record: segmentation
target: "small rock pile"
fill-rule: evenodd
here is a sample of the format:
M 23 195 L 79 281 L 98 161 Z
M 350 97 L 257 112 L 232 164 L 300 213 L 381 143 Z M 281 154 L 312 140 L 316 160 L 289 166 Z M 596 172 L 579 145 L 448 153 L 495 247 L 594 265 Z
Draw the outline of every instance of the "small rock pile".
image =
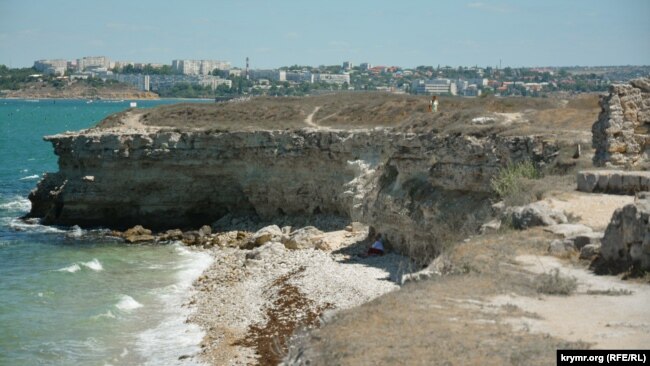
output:
M 269 242 L 275 242 L 280 243 L 288 249 L 308 249 L 313 248 L 323 250 L 332 250 L 333 246 L 326 237 L 324 232 L 313 226 L 308 226 L 293 230 L 291 226 L 280 227 L 276 225 L 271 225 L 264 227 L 253 233 L 247 231 L 233 230 L 221 232 L 214 232 L 210 226 L 206 225 L 197 230 L 182 231 L 178 228 L 155 234 L 151 230 L 144 228 L 139 224 L 123 232 L 112 230 L 109 235 L 123 239 L 126 243 L 136 243 L 180 241 L 189 246 L 200 246 L 204 248 L 219 247 L 223 248 L 228 247 L 250 250 L 261 246 Z M 352 231 L 354 225 L 349 225 L 345 230 Z

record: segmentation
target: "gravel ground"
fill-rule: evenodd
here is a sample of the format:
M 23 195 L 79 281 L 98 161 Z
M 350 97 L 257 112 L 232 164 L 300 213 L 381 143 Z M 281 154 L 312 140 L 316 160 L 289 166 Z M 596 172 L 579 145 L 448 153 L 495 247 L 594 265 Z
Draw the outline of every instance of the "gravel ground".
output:
M 317 326 L 323 313 L 352 308 L 367 302 L 381 295 L 399 288 L 398 284 L 403 268 L 409 268 L 407 258 L 393 253 L 380 257 L 363 258 L 338 251 L 332 253 L 315 249 L 287 250 L 282 243 L 270 242 L 251 251 L 234 248 L 214 248 L 209 251 L 214 257 L 214 263 L 195 283 L 196 293 L 189 302 L 196 310 L 188 320 L 201 326 L 206 332 L 199 357 L 202 361 L 215 365 L 277 364 L 286 350 L 286 340 L 295 330 Z M 368 232 L 361 232 L 342 238 L 341 247 L 362 243 Z

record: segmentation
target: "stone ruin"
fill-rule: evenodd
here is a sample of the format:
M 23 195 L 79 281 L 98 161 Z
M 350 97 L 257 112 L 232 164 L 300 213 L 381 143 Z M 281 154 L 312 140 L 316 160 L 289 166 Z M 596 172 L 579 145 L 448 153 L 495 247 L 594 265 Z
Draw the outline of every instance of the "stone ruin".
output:
M 598 120 L 592 126 L 592 139 L 593 146 L 596 150 L 593 160 L 595 165 L 600 166 L 629 167 L 642 167 L 649 164 L 650 150 L 650 78 L 639 78 L 630 81 L 629 84 L 614 84 L 610 86 L 609 94 L 601 96 L 600 102 L 601 110 Z

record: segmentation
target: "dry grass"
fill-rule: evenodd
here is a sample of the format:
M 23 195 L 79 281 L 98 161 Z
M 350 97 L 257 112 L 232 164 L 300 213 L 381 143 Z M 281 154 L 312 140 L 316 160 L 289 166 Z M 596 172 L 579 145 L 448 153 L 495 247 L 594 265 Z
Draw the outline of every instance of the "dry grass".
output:
M 547 273 L 541 273 L 534 279 L 538 293 L 554 295 L 562 295 L 566 296 L 572 294 L 577 288 L 577 281 L 575 278 L 561 275 L 558 269 L 554 269 Z
M 557 133 L 564 137 L 569 129 L 573 140 L 578 137 L 575 130 L 588 133 L 598 114 L 597 99 L 595 95 L 579 96 L 569 100 L 550 98 L 477 98 L 441 97 L 439 113 L 426 113 L 429 97 L 425 96 L 399 95 L 375 92 L 342 92 L 320 96 L 275 98 L 271 97 L 257 97 L 245 102 L 233 103 L 198 104 L 186 103 L 162 106 L 146 110 L 137 110 L 145 125 L 178 128 L 224 130 L 293 129 L 306 127 L 304 120 L 318 106 L 322 108 L 313 116 L 313 122 L 321 126 L 348 129 L 353 128 L 396 127 L 403 131 L 414 132 L 463 133 L 483 135 L 495 133 L 514 135 L 520 134 Z M 472 118 L 496 113 L 521 113 L 527 122 L 513 125 L 497 125 L 483 126 L 472 124 Z M 100 128 L 110 127 L 109 120 L 99 124 Z
M 339 313 L 322 327 L 303 337 L 301 344 L 293 344 L 291 364 L 304 364 L 308 358 L 311 365 L 394 364 L 425 365 L 435 364 L 492 365 L 545 365 L 554 363 L 556 348 L 588 348 L 585 343 L 569 343 L 547 335 L 514 330 L 504 319 L 517 317 L 537 319 L 537 315 L 523 311 L 515 306 L 491 306 L 486 300 L 497 294 L 514 294 L 536 296 L 537 290 L 533 275 L 511 264 L 517 253 L 543 253 L 551 236 L 540 229 L 523 232 L 507 230 L 493 234 L 474 238 L 451 249 L 448 254 L 456 269 L 453 275 L 408 284 L 399 291 L 390 293 L 360 307 Z

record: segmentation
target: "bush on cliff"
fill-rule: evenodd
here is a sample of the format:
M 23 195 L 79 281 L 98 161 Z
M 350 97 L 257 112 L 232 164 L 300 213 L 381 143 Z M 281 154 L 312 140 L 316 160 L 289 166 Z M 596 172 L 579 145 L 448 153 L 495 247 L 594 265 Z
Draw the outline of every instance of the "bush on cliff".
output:
M 517 163 L 509 163 L 506 167 L 502 168 L 496 176 L 491 179 L 491 187 L 498 197 L 503 200 L 509 205 L 516 204 L 514 205 L 529 203 L 524 201 L 532 201 L 534 197 L 522 197 L 529 196 L 531 192 L 531 180 L 539 179 L 541 175 L 539 171 L 532 161 L 527 160 Z

